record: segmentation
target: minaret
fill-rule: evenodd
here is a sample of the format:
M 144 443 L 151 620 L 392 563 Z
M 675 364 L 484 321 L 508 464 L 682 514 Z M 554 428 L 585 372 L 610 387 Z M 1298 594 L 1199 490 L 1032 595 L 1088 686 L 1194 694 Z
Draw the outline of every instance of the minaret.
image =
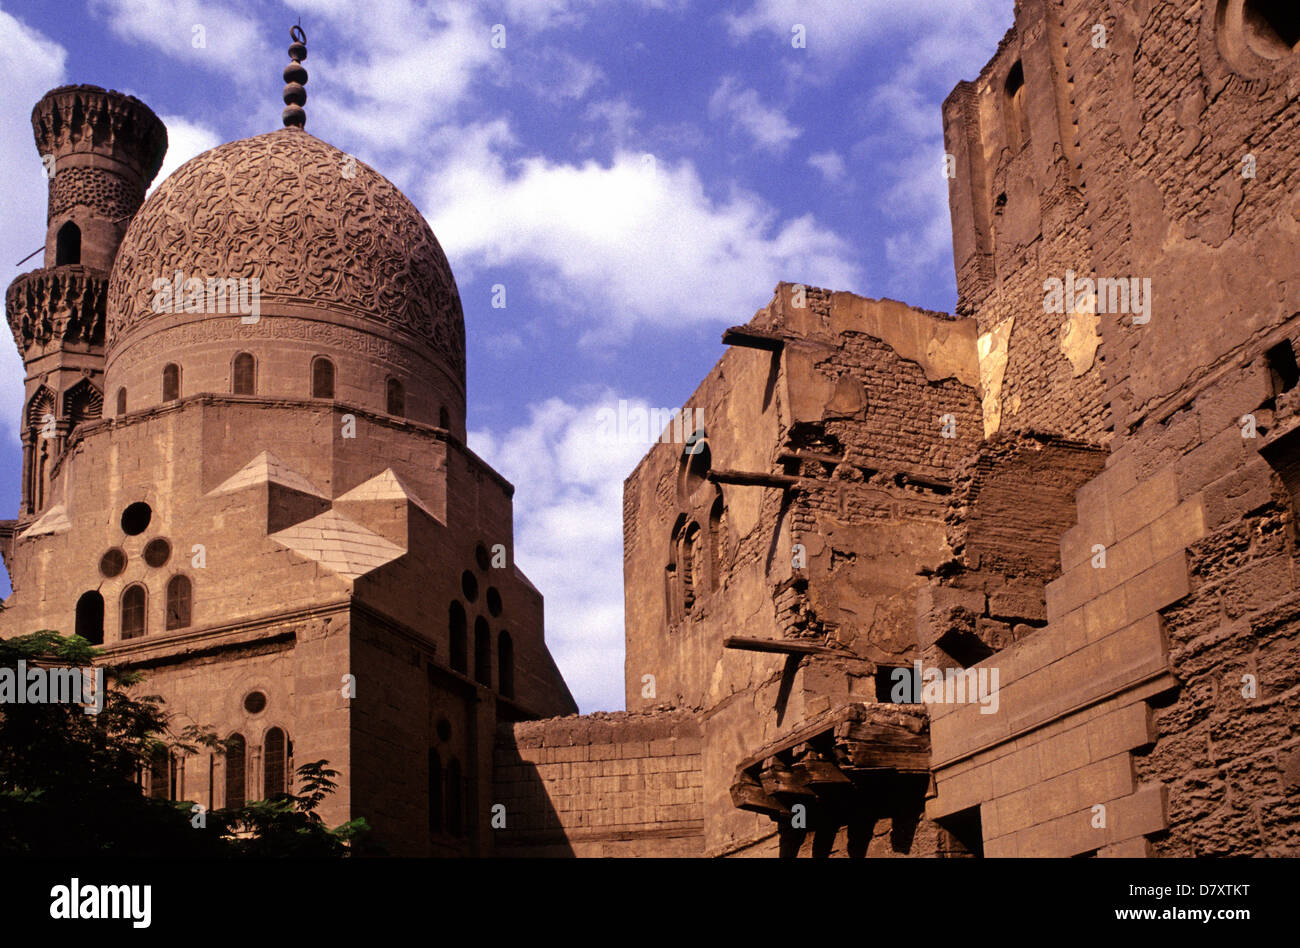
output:
M 24 411 L 21 425 L 24 459 L 20 520 L 39 514 L 45 505 L 50 466 L 59 458 L 76 424 L 102 417 L 105 311 L 109 274 L 121 241 L 163 159 L 167 145 L 166 127 L 148 107 L 133 97 L 87 84 L 54 88 L 39 101 L 32 112 L 33 133 L 49 182 L 44 267 L 20 276 L 9 286 L 6 296 L 7 316 L 26 369 Z

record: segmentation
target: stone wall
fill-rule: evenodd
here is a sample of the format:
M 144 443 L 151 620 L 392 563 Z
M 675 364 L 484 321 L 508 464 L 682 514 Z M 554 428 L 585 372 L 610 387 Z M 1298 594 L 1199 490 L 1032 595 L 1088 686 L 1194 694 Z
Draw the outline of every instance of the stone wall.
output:
M 492 831 L 497 856 L 695 856 L 703 853 L 703 804 L 700 727 L 694 715 L 684 710 L 641 713 L 605 713 L 502 725 L 497 734 L 492 802 L 503 807 L 504 826 Z

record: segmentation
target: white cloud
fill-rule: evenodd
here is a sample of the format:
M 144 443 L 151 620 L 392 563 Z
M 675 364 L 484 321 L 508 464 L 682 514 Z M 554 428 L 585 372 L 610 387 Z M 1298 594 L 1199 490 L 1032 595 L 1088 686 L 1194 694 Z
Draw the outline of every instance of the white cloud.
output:
M 45 244 L 48 182 L 32 136 L 31 109 L 46 91 L 65 83 L 66 49 L 0 9 L 0 72 L 5 78 L 5 95 L 0 98 L 0 166 L 10 170 L 5 187 L 0 188 L 0 219 L 7 225 L 0 229 L 0 256 L 6 269 L 5 288 L 18 274 L 42 267 L 44 258 L 39 254 L 17 267 L 17 262 Z M 23 386 L 24 370 L 19 352 L 10 342 L 0 343 L 0 425 L 13 446 L 18 444 L 18 428 L 24 394 Z
M 793 24 L 806 26 L 807 50 L 792 50 L 783 59 L 787 72 L 805 82 L 825 82 L 828 75 L 845 71 L 875 50 L 888 57 L 891 67 L 884 82 L 869 91 L 863 109 L 870 114 L 872 135 L 854 150 L 854 158 L 884 170 L 889 186 L 883 205 L 893 233 L 886 241 L 886 255 L 895 284 L 891 292 L 903 293 L 915 287 L 937 268 L 951 265 L 951 231 L 946 180 L 942 174 L 941 102 L 959 80 L 975 78 L 1013 21 L 1013 0 L 912 0 L 904 5 L 888 0 L 753 0 L 743 12 L 725 17 L 733 38 L 742 42 L 764 37 L 788 44 Z M 810 161 L 832 181 L 835 167 L 833 160 L 820 165 Z
M 982 49 L 985 59 L 992 55 L 993 47 L 981 46 L 989 29 L 1002 25 L 993 43 L 1010 24 L 1010 0 L 912 0 L 904 4 L 892 0 L 755 0 L 745 12 L 726 15 L 725 19 L 732 35 L 739 39 L 747 39 L 764 32 L 789 44 L 794 24 L 804 25 L 806 32 L 806 51 L 810 56 L 839 55 L 848 50 L 867 45 L 896 41 L 898 33 L 917 37 L 936 30 L 964 32 L 966 44 Z
M 574 404 L 556 397 L 530 406 L 528 419 L 506 432 L 470 431 L 470 448 L 515 484 L 515 549 L 519 565 L 545 596 L 547 643 L 583 712 L 624 708 L 622 674 L 624 647 L 622 553 L 622 482 L 651 445 L 619 441 L 609 436 L 598 413 L 602 408 L 616 409 L 618 396 L 608 392 L 586 404 Z M 650 406 L 629 398 L 629 408 Z
M 221 144 L 223 139 L 216 131 L 198 123 L 192 122 L 180 116 L 166 115 L 160 117 L 167 129 L 168 145 L 166 156 L 163 164 L 151 187 L 151 191 L 182 165 L 192 158 Z
M 111 30 L 125 40 L 151 46 L 174 58 L 198 67 L 226 74 L 246 82 L 265 81 L 267 71 L 275 68 L 288 56 L 282 52 L 274 55 L 264 28 L 253 19 L 228 4 L 203 0 L 90 0 L 89 8 L 93 14 L 107 21 Z
M 843 180 L 846 175 L 846 166 L 843 158 L 833 150 L 816 153 L 809 156 L 807 163 L 819 172 L 827 183 L 834 184 Z
M 498 121 L 442 133 L 442 156 L 428 176 L 420 206 L 437 210 L 431 221 L 457 271 L 472 279 L 474 269 L 518 264 L 527 268 L 535 291 L 551 290 L 549 301 L 562 311 L 594 322 L 596 332 L 620 335 L 642 321 L 676 329 L 684 322 L 724 322 L 748 318 L 781 279 L 846 289 L 861 285 L 861 272 L 847 243 L 808 215 L 782 220 L 760 196 L 734 189 L 723 199 L 711 198 L 690 162 L 646 164 L 642 154 L 618 150 L 610 163 L 559 164 L 537 155 L 509 162 L 504 156 L 514 142 L 506 123 Z
M 781 110 L 763 103 L 756 90 L 742 87 L 736 76 L 725 76 L 709 100 L 709 116 L 715 120 L 728 121 L 732 129 L 748 135 L 759 149 L 778 154 L 784 152 L 788 145 L 801 134 L 800 129 L 792 125 Z

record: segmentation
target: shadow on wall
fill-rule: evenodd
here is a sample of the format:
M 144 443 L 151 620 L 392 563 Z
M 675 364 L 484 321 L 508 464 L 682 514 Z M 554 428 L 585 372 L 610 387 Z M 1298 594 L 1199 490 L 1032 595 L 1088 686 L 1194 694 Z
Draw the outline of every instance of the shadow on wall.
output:
M 494 810 L 499 805 L 504 807 L 504 814 L 493 812 L 493 855 L 501 857 L 560 858 L 575 856 L 559 814 L 552 804 L 546 785 L 535 764 L 523 758 L 515 747 L 500 740 L 495 751 Z M 504 828 L 494 825 L 503 815 L 505 820 Z

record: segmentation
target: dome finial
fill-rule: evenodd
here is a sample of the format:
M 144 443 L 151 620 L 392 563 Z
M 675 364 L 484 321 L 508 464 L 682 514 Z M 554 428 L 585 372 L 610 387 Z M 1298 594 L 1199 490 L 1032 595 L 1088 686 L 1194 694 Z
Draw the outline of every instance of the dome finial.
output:
M 292 26 L 290 32 L 292 42 L 288 49 L 291 62 L 284 70 L 283 77 L 286 83 L 283 96 L 286 107 L 282 114 L 283 124 L 287 127 L 304 127 L 306 117 L 304 107 L 307 96 L 304 86 L 308 80 L 308 72 L 301 64 L 307 55 L 306 36 L 300 25 Z

